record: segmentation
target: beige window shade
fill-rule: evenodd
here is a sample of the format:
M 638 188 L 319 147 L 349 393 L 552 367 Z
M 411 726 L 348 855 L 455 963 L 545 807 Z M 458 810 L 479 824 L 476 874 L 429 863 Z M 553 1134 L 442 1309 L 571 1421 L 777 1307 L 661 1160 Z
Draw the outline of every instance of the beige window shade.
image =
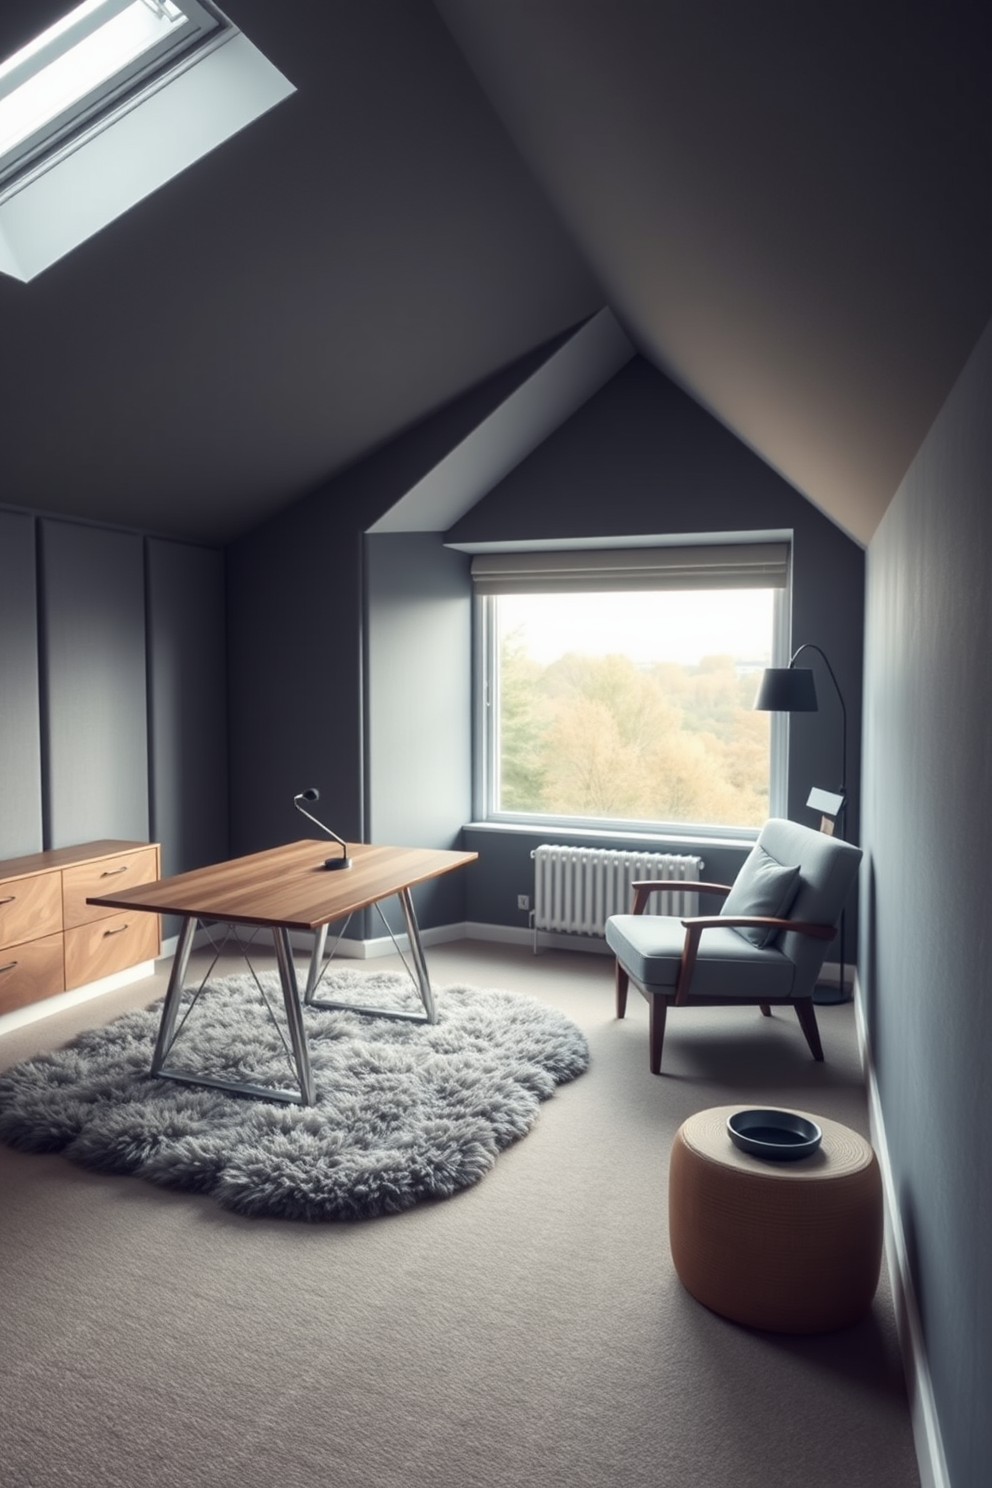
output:
M 738 588 L 783 588 L 787 586 L 790 548 L 788 543 L 768 543 L 684 547 L 590 550 L 562 550 L 483 554 L 473 557 L 471 568 L 475 592 L 481 595 L 535 593 Z

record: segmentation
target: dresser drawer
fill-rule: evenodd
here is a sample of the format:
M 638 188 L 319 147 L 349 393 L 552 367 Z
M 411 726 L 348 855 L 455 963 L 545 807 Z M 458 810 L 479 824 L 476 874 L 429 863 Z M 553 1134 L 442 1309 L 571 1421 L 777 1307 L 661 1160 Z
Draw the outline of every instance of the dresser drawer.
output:
M 0 881 L 0 948 L 51 935 L 62 929 L 61 875 L 56 871 L 22 878 Z M 0 962 L 10 959 L 0 955 Z
M 160 923 L 157 915 L 140 912 L 115 913 L 111 911 L 108 916 L 92 923 L 65 930 L 65 984 L 69 990 L 159 956 L 160 950 Z
M 158 880 L 158 848 L 151 846 L 66 868 L 62 872 L 62 890 L 64 925 L 66 929 L 91 923 L 116 914 L 113 908 L 86 904 L 88 896 L 107 894 Z
M 63 969 L 63 938 L 61 934 L 54 934 L 0 951 L 0 1015 L 57 994 L 65 989 Z

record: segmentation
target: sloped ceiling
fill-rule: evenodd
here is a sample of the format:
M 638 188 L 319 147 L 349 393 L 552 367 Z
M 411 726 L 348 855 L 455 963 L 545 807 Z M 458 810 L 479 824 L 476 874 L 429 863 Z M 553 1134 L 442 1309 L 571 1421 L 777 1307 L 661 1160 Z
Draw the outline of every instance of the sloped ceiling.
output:
M 488 95 L 604 286 L 607 299 L 640 348 L 851 534 L 867 542 L 992 311 L 992 9 L 961 0 L 939 7 L 910 0 L 802 0 L 692 0 L 500 0 L 436 0 Z
M 226 540 L 246 530 L 506 365 L 603 307 L 602 292 L 528 171 L 429 0 L 226 0 L 223 9 L 298 88 L 296 94 L 28 284 L 0 278 L 0 502 L 204 540 Z M 36 0 L 1 0 L 0 40 L 23 26 Z
M 232 538 L 607 304 L 638 347 L 851 533 L 867 540 L 992 310 L 988 7 L 952 0 L 943 6 L 728 0 L 227 0 L 226 11 L 299 89 L 295 96 L 29 284 L 0 279 L 0 502 L 215 542 Z M 0 55 L 30 30 L 50 0 L 2 0 Z

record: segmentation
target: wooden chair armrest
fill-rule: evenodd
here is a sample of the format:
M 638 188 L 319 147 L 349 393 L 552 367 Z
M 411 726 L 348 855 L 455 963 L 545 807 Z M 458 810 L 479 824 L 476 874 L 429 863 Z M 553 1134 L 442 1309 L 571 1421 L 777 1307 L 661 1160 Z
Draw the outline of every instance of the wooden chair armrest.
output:
M 702 916 L 685 918 L 681 922 L 685 928 L 685 939 L 674 1001 L 676 1005 L 685 1005 L 688 1001 L 689 987 L 697 958 L 700 939 L 705 929 L 719 927 L 772 927 L 808 935 L 823 940 L 833 940 L 837 927 L 772 917 L 750 916 Z
M 677 890 L 688 892 L 718 893 L 724 895 L 729 894 L 732 886 L 688 880 L 635 880 L 630 884 L 635 894 L 632 912 L 637 915 L 643 913 L 651 893 L 663 890 Z
M 786 930 L 825 940 L 832 940 L 837 932 L 836 926 L 797 921 L 774 917 L 750 916 L 718 916 L 693 917 L 682 919 L 681 923 L 687 928 L 694 927 L 700 930 L 715 927 L 774 927 L 780 930 Z

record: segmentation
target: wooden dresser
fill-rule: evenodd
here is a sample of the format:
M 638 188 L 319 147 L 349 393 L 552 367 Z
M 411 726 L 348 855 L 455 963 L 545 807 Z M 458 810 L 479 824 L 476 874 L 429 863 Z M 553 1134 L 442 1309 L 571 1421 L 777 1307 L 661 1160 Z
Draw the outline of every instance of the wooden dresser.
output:
M 156 915 L 120 912 L 86 903 L 88 896 L 153 882 L 160 878 L 159 845 L 115 840 L 104 840 L 0 861 L 0 1015 L 64 991 L 74 989 L 160 955 L 160 922 Z

